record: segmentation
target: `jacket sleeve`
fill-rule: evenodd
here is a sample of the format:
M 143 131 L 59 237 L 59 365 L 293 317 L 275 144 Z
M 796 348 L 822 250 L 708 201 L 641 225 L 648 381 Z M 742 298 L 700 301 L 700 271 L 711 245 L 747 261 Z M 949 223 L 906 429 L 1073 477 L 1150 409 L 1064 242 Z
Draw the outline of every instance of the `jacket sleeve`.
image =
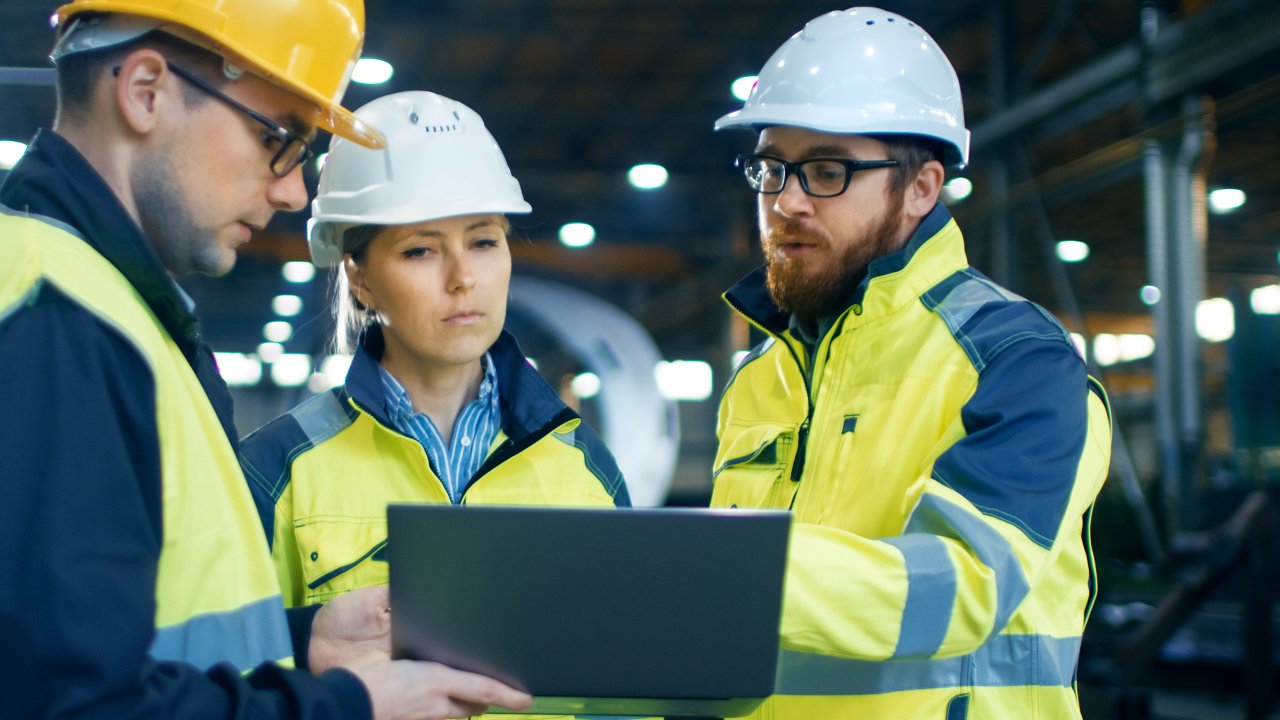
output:
M 975 391 L 921 473 L 921 492 L 900 535 L 876 539 L 818 525 L 798 524 L 793 533 L 784 600 L 782 639 L 783 648 L 865 660 L 920 659 L 971 653 L 1005 627 L 1015 609 L 1048 571 L 1067 543 L 1079 543 L 1080 518 L 1090 507 L 1106 476 L 1110 452 L 1110 421 L 1104 398 L 1086 376 L 1083 364 L 1065 342 L 1014 342 L 983 368 Z
M 298 622 L 305 597 L 304 580 L 294 527 L 292 472 L 291 462 L 302 447 L 309 447 L 308 438 L 291 415 L 286 414 L 257 429 L 242 440 L 239 451 L 239 460 L 270 546 L 273 564 L 281 590 L 285 607 L 290 609 L 290 622 L 295 648 L 295 659 L 305 651 L 305 642 L 309 637 L 309 631 L 304 638 L 296 631 L 303 626 Z
M 46 285 L 33 299 L 0 320 L 0 391 L 7 405 L 0 426 L 0 637 L 7 641 L 0 662 L 0 718 L 294 718 L 369 717 L 369 699 L 356 677 L 340 670 L 317 677 L 265 664 L 246 676 L 224 664 L 205 671 L 184 663 L 156 661 L 147 653 L 154 634 L 156 576 L 161 546 L 160 465 L 153 380 L 143 358 L 115 331 Z

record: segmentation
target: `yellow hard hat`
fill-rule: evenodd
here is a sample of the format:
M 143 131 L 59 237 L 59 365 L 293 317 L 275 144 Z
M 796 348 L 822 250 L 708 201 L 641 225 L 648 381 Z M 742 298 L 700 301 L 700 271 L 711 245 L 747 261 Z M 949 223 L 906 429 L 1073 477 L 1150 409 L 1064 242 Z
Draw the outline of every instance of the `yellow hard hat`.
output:
M 172 30 L 185 39 L 193 39 L 184 30 L 196 33 L 208 48 L 268 81 L 309 100 L 321 110 L 317 126 L 367 147 L 380 149 L 386 143 L 378 131 L 339 105 L 362 47 L 364 32 L 364 0 L 294 0 L 289 2 L 254 0 L 73 0 L 56 10 L 62 35 L 75 32 L 74 17 L 88 12 L 138 16 L 156 21 L 153 29 Z M 78 50 L 104 47 L 130 37 L 101 43 L 83 43 Z

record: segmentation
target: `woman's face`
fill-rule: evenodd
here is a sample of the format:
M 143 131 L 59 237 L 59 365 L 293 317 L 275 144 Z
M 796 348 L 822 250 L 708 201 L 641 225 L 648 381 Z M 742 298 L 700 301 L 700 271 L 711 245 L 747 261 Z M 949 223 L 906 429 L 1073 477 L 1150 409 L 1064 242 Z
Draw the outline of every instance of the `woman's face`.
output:
M 478 361 L 497 338 L 504 324 L 511 270 L 511 257 L 506 235 L 506 221 L 500 214 L 464 216 L 386 227 L 378 231 L 358 261 L 347 255 L 345 267 L 353 294 L 377 316 L 385 335 L 387 356 L 431 367 L 459 366 Z

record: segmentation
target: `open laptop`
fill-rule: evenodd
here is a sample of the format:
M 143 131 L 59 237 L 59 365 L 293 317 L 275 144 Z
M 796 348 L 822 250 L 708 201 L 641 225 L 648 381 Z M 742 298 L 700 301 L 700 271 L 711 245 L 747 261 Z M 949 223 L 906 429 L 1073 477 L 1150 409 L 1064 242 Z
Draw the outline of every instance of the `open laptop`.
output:
M 494 677 L 536 696 L 530 714 L 697 716 L 735 717 L 747 714 L 774 691 L 779 619 L 790 518 L 788 512 L 692 509 L 601 509 L 393 504 L 387 510 L 393 656 L 429 660 Z

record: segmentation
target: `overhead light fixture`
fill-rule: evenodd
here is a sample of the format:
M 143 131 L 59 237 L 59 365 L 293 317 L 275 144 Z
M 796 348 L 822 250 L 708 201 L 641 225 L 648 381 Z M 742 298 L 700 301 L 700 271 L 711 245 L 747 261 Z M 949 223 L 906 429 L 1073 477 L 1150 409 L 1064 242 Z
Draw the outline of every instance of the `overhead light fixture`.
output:
M 595 241 L 596 231 L 592 225 L 582 222 L 571 222 L 562 225 L 558 234 L 560 242 L 567 247 L 578 248 L 589 246 Z
M 731 92 L 734 97 L 741 101 L 747 101 L 758 80 L 758 76 L 751 75 L 737 78 L 731 84 Z
M 293 328 L 290 323 L 283 321 L 273 321 L 265 324 L 263 330 L 264 337 L 269 341 L 279 343 L 284 343 L 292 337 L 293 332 Z
M 1280 315 L 1280 285 L 1273 284 L 1256 288 L 1251 291 L 1250 301 L 1251 307 L 1255 314 L 1264 315 Z
M 394 67 L 386 61 L 372 57 L 362 57 L 357 62 L 351 77 L 352 81 L 360 84 L 373 85 L 385 83 L 390 80 L 394 73 Z
M 601 388 L 601 380 L 596 374 L 589 372 L 584 372 L 575 376 L 570 383 L 570 388 L 574 395 L 581 399 L 586 399 L 591 398 L 597 395 Z
M 303 305 L 303 301 L 300 296 L 289 294 L 276 295 L 272 300 L 271 306 L 274 313 L 282 317 L 290 317 L 295 316 L 301 312 Z
M 668 182 L 669 172 L 663 166 L 656 164 L 639 164 L 632 167 L 628 172 L 628 179 L 631 185 L 642 190 L 650 190 L 660 188 Z
M 1153 306 L 1159 302 L 1162 295 L 1160 289 L 1153 285 L 1144 285 L 1140 290 L 1140 298 L 1143 303 L 1148 306 Z
M 320 362 L 317 371 L 311 375 L 308 381 L 308 387 L 315 393 L 323 392 L 344 383 L 349 368 L 354 356 L 347 354 L 332 354 L 324 357 Z
M 1208 193 L 1208 209 L 1215 214 L 1224 214 L 1232 212 L 1245 204 L 1247 198 L 1243 190 L 1232 188 L 1219 188 Z
M 1084 242 L 1076 240 L 1061 240 L 1056 245 L 1056 253 L 1061 261 L 1068 263 L 1075 263 L 1080 262 L 1087 258 L 1091 252 L 1088 244 Z
M 293 387 L 300 386 L 307 382 L 311 374 L 312 359 L 310 355 L 297 353 L 287 353 L 280 355 L 271 365 L 270 376 L 274 384 L 283 387 Z
M 264 362 L 270 363 L 273 362 L 284 353 L 284 347 L 280 343 L 274 342 L 263 342 L 258 345 L 256 349 L 257 356 Z
M 261 380 L 262 372 L 261 360 L 257 357 L 240 353 L 220 352 L 214 354 L 219 373 L 229 386 L 236 387 L 254 386 Z
M 942 189 L 942 194 L 944 201 L 948 204 L 958 203 L 966 198 L 971 194 L 973 187 L 972 183 L 968 178 L 962 177 L 955 177 L 945 183 Z
M 315 266 L 311 263 L 306 261 L 290 261 L 284 263 L 282 267 L 282 275 L 286 281 L 297 284 L 301 284 L 309 282 L 314 277 L 316 270 Z
M 706 400 L 712 392 L 713 379 L 711 366 L 707 362 L 692 360 L 658 361 L 654 371 L 660 394 L 666 399 L 675 400 Z
M 1223 342 L 1233 337 L 1235 329 L 1234 306 L 1232 302 L 1226 298 L 1219 297 L 1206 299 L 1199 302 L 1196 308 L 1195 326 L 1197 334 L 1207 342 Z
M 17 141 L 5 140 L 0 140 L 0 170 L 11 170 L 25 152 L 27 148 L 26 144 Z

